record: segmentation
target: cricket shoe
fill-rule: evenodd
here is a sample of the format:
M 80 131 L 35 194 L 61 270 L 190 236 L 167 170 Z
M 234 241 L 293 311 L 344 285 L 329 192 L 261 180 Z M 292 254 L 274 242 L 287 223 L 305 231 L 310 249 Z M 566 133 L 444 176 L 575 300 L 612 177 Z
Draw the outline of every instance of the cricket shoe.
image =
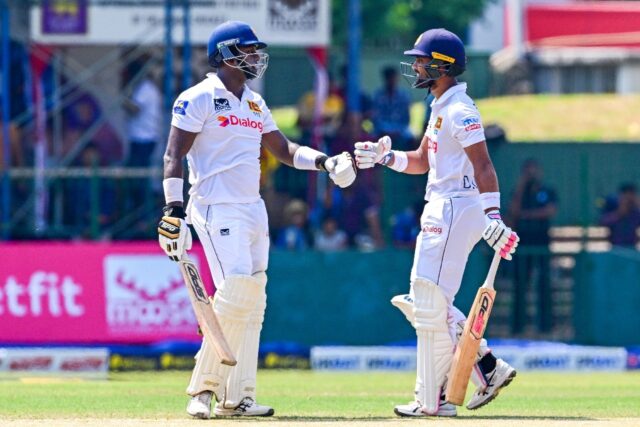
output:
M 241 416 L 264 417 L 272 416 L 274 413 L 274 409 L 268 406 L 260 405 L 255 402 L 251 397 L 244 397 L 236 407 L 232 408 L 225 408 L 222 402 L 218 402 L 215 407 L 214 412 L 215 415 L 220 417 L 231 416 Z
M 203 419 L 210 419 L 210 410 L 212 397 L 213 393 L 210 391 L 204 391 L 195 396 L 192 397 L 189 402 L 187 408 L 187 413 L 193 417 Z
M 456 408 L 453 404 L 443 401 L 440 402 L 439 408 L 435 415 L 430 415 L 422 411 L 423 405 L 418 401 L 413 401 L 405 405 L 397 405 L 394 409 L 395 414 L 401 417 L 430 417 L 434 416 L 443 417 L 453 417 L 457 416 L 457 412 Z
M 487 385 L 484 389 L 478 388 L 466 406 L 468 410 L 475 410 L 491 402 L 499 393 L 503 388 L 509 385 L 516 375 L 516 370 L 507 363 L 501 359 L 497 359 L 495 369 L 485 375 L 487 381 Z

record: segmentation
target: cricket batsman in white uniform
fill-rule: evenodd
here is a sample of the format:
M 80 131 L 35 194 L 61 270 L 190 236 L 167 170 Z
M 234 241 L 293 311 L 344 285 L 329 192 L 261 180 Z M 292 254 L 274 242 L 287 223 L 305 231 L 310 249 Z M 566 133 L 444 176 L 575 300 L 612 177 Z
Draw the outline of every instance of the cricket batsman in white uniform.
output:
M 236 367 L 223 366 L 207 339 L 203 341 L 187 392 L 191 397 L 186 411 L 193 417 L 210 418 L 212 397 L 216 400 L 214 416 L 271 416 L 274 409 L 256 403 L 256 378 L 259 338 L 265 312 L 269 234 L 266 209 L 259 193 L 261 144 L 282 162 L 297 169 L 326 171 L 337 186 L 348 187 L 356 178 L 355 162 L 347 152 L 330 158 L 318 151 L 288 141 L 275 124 L 263 98 L 245 85 L 248 79 L 260 78 L 267 66 L 268 55 L 261 51 L 267 45 L 258 39 L 252 28 L 243 22 L 227 21 L 213 30 L 208 43 L 208 62 L 215 69 L 204 80 L 180 94 L 173 107 L 173 114 L 164 161 L 164 177 L 163 184 L 166 203 L 159 226 L 159 244 L 172 260 L 178 261 L 191 246 L 192 238 L 187 223 L 193 225 L 205 250 L 207 261 L 216 285 L 213 307 L 231 349 L 238 360 Z M 189 204 L 183 208 L 183 159 L 186 155 L 189 167 Z
M 496 173 L 487 151 L 483 127 L 478 110 L 466 92 L 466 84 L 457 82 L 456 77 L 465 70 L 466 58 L 463 43 L 456 35 L 444 29 L 432 29 L 420 35 L 412 49 L 403 53 L 414 58 L 413 63 L 401 63 L 403 75 L 410 79 L 413 87 L 428 89 L 435 96 L 426 132 L 417 151 L 392 151 L 392 141 L 387 135 L 376 142 L 359 142 L 355 144 L 356 163 L 361 170 L 380 164 L 402 173 L 421 174 L 428 172 L 424 210 L 420 220 L 421 230 L 418 236 L 410 279 L 411 294 L 394 297 L 391 302 L 400 308 L 416 330 L 418 343 L 415 400 L 407 405 L 396 406 L 395 413 L 401 416 L 456 416 L 456 407 L 444 400 L 443 390 L 457 340 L 463 329 L 465 315 L 452 304 L 460 286 L 468 255 L 477 242 L 482 238 L 505 259 L 511 259 L 520 238 L 500 219 L 500 196 Z M 501 359 L 496 359 L 483 340 L 472 379 L 478 388 L 466 408 L 477 409 L 490 401 L 515 377 L 516 371 Z

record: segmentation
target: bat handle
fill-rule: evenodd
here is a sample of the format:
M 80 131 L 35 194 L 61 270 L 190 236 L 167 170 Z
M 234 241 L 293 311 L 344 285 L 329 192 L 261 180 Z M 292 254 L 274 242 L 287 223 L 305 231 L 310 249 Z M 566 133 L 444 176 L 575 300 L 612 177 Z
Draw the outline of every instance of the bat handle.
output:
M 501 255 L 497 252 L 495 252 L 485 281 L 484 287 L 493 288 L 493 285 L 499 264 L 501 260 Z

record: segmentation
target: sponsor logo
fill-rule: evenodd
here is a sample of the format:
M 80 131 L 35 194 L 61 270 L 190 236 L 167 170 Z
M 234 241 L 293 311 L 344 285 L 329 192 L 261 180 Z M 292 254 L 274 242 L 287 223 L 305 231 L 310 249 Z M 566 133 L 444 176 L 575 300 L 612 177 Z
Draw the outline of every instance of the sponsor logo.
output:
M 105 256 L 104 268 L 106 291 L 106 308 L 108 329 L 113 333 L 131 335 L 152 333 L 161 330 L 166 333 L 191 333 L 196 327 L 196 322 L 188 295 L 178 265 L 170 261 L 164 255 L 133 255 L 124 254 Z
M 268 14 L 267 18 L 270 29 L 284 31 L 315 31 L 318 27 L 320 10 L 319 0 L 268 0 Z
M 439 130 L 440 128 L 441 130 L 442 122 L 442 117 L 438 116 L 435 125 L 435 129 Z
M 13 371 L 22 370 L 45 370 L 51 367 L 53 362 L 53 358 L 49 356 L 36 356 L 34 357 L 17 358 L 11 361 L 8 368 Z
M 185 263 L 184 266 L 186 271 L 189 278 L 190 285 L 197 300 L 206 304 L 210 304 L 209 303 L 204 287 L 197 269 L 194 265 L 189 263 Z
M 547 356 L 532 356 L 527 358 L 524 362 L 524 366 L 528 369 L 568 369 L 570 362 L 569 355 L 549 355 Z
M 60 277 L 57 273 L 44 271 L 36 271 L 31 274 L 28 283 L 22 284 L 13 276 L 8 276 L 3 286 L 0 282 L 0 316 L 6 315 L 16 317 L 34 316 L 33 317 L 45 316 L 60 317 L 64 316 L 77 317 L 84 315 L 86 309 L 79 301 L 83 288 L 80 284 L 76 283 L 72 277 L 68 276 Z
M 485 330 L 488 317 L 490 313 L 491 307 L 491 297 L 488 293 L 484 292 L 481 296 L 480 301 L 480 306 L 473 320 L 470 332 L 475 339 L 481 339 L 483 335 Z
M 65 371 L 71 371 L 75 372 L 82 371 L 100 371 L 103 365 L 106 360 L 96 357 L 88 357 L 84 358 L 77 358 L 65 360 L 62 360 L 60 366 L 60 370 Z
M 225 229 L 220 229 L 220 235 L 223 236 L 229 236 L 230 234 L 230 229 L 228 228 L 223 228 Z
M 186 109 L 188 108 L 189 102 L 189 101 L 178 100 L 175 104 L 173 109 L 173 113 L 175 114 L 182 115 L 186 115 Z
M 463 188 L 466 189 L 475 189 L 477 188 L 477 184 L 476 184 L 474 179 L 469 177 L 469 176 L 464 175 L 466 176 L 463 176 Z
M 422 232 L 425 233 L 441 234 L 442 232 L 442 227 L 432 226 L 426 225 L 422 228 Z
M 258 115 L 263 112 L 262 111 L 258 104 L 252 101 L 247 101 L 250 110 L 254 113 L 258 113 Z
M 215 111 L 218 111 L 231 110 L 231 107 L 228 99 L 222 98 L 214 98 L 214 105 Z
M 463 129 L 468 132 L 474 130 L 480 129 L 483 127 L 482 126 L 478 117 L 469 117 L 465 119 L 464 119 L 462 123 L 465 128 Z
M 435 51 L 432 51 L 432 58 L 441 60 L 452 63 L 455 63 L 455 58 L 449 56 Z
M 335 356 L 333 357 L 328 357 L 320 358 L 316 360 L 312 360 L 312 369 L 328 369 L 351 370 L 357 369 L 360 365 L 360 356 Z
M 438 149 L 438 143 L 437 141 L 433 141 L 431 138 L 427 137 L 427 145 L 428 151 L 432 151 L 435 153 L 437 153 Z
M 220 123 L 220 127 L 234 126 L 238 126 L 248 128 L 257 129 L 262 133 L 263 127 L 262 122 L 257 121 L 245 118 L 240 118 L 234 115 L 227 116 L 218 116 L 217 118 Z

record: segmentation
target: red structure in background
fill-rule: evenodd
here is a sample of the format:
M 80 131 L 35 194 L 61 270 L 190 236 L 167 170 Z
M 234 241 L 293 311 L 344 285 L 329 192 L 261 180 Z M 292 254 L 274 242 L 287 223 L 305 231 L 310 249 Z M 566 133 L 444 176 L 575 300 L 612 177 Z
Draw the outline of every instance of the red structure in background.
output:
M 524 14 L 525 26 L 524 37 L 525 43 L 532 47 L 616 47 L 640 49 L 640 3 L 616 1 L 611 2 L 597 1 L 595 2 L 579 2 L 560 4 L 533 4 L 527 5 Z

